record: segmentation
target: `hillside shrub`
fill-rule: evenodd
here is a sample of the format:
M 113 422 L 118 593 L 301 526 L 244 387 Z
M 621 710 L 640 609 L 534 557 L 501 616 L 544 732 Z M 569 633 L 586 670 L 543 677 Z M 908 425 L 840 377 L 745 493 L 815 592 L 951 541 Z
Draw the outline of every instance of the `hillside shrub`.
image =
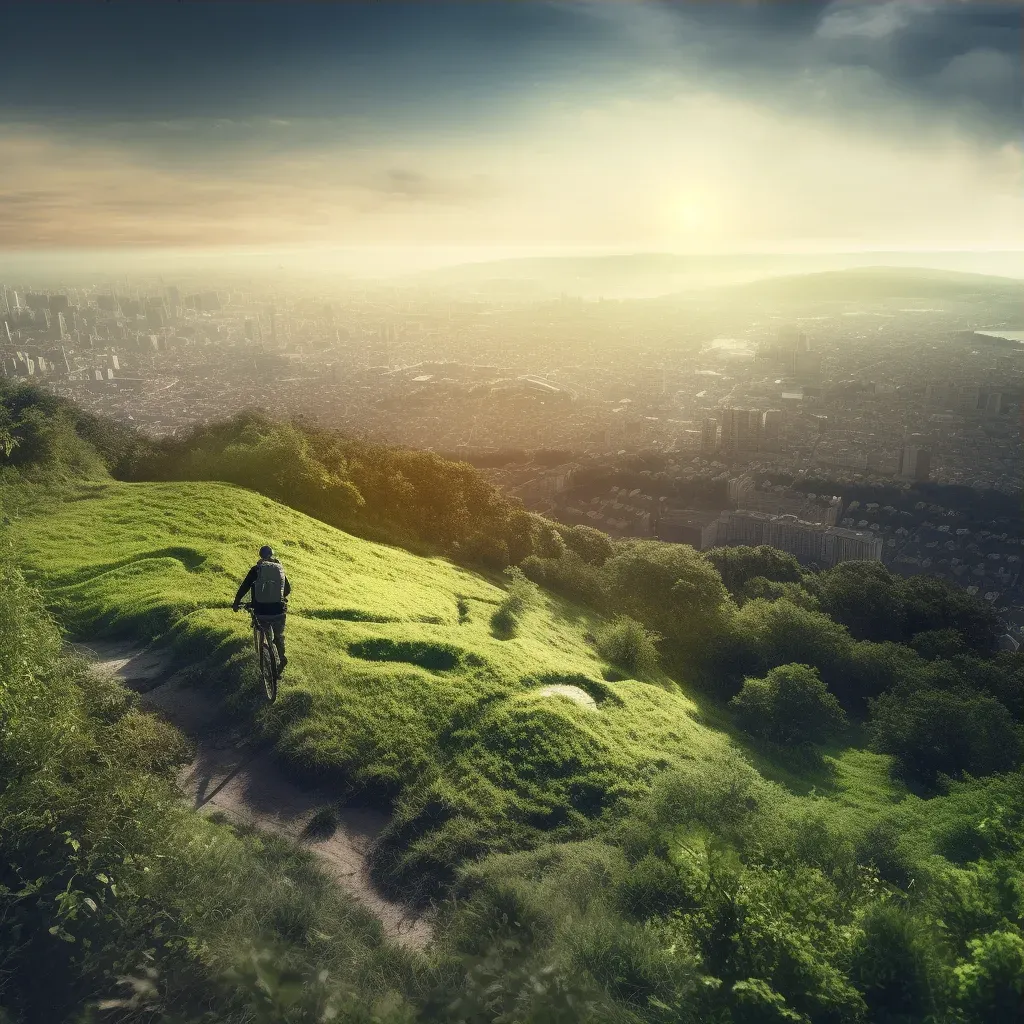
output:
M 922 658 L 928 661 L 944 659 L 951 659 L 965 653 L 966 647 L 963 635 L 959 630 L 951 629 L 934 629 L 917 633 L 911 638 L 910 645 Z
M 869 1019 L 876 1024 L 901 1024 L 906 1021 L 921 1019 L 938 1011 L 942 986 L 942 968 L 934 935 L 924 921 L 896 903 L 876 903 L 870 907 L 861 924 L 862 932 L 853 948 L 850 973 L 852 979 L 863 996 L 869 1010 Z
M 639 677 L 649 675 L 656 671 L 658 664 L 657 643 L 661 638 L 658 634 L 648 630 L 639 622 L 625 615 L 620 615 L 610 622 L 604 624 L 595 631 L 595 645 L 599 653 L 613 665 Z
M 798 583 L 801 579 L 801 567 L 794 556 L 767 545 L 753 546 L 735 546 L 714 548 L 704 553 L 703 558 L 717 569 L 725 586 L 734 597 L 740 596 L 749 582 L 757 577 L 776 583 Z
M 757 599 L 747 601 L 732 618 L 727 628 L 720 631 L 714 660 L 716 691 L 724 697 L 734 696 L 745 676 L 763 676 L 774 667 L 794 663 L 809 665 L 817 669 L 827 685 L 839 684 L 845 677 L 853 646 L 847 630 L 823 613 L 799 607 L 785 598 L 772 601 Z
M 594 528 L 583 525 L 575 525 L 561 529 L 566 548 L 584 562 L 600 568 L 615 553 L 614 543 L 608 535 Z
M 1024 935 L 1018 926 L 1007 924 L 1007 926 L 970 941 L 968 945 L 970 955 L 962 960 L 955 969 L 958 1001 L 971 1024 L 985 1024 L 989 1022 L 1019 1020 L 1024 1006 Z
M 814 611 L 819 610 L 820 604 L 816 596 L 805 588 L 800 582 L 778 582 L 762 576 L 757 576 L 748 580 L 735 596 L 740 603 L 750 600 L 761 599 L 772 601 L 784 598 L 793 604 Z
M 941 690 L 928 688 L 914 689 L 901 687 L 872 701 L 870 726 L 874 749 L 893 755 L 902 775 L 932 787 L 941 775 L 957 778 L 964 775 L 983 776 L 1011 769 L 1019 763 L 1022 749 L 1020 732 L 1006 708 L 996 699 L 970 689 Z
M 732 606 L 727 592 L 716 569 L 689 546 L 648 541 L 623 544 L 603 569 L 612 607 L 634 618 L 664 637 L 674 656 L 683 662 L 698 662 L 707 655 L 709 639 L 721 634 Z
M 739 723 L 749 733 L 782 745 L 821 742 L 846 725 L 846 717 L 837 699 L 828 691 L 816 670 L 804 664 L 788 664 L 774 668 L 763 678 L 747 678 L 740 692 L 729 702 Z
M 542 524 L 538 527 L 537 538 L 533 546 L 537 556 L 546 559 L 559 559 L 565 554 L 567 547 L 563 537 L 553 525 Z
M 558 559 L 546 559 L 531 555 L 523 561 L 520 567 L 528 579 L 562 596 L 581 603 L 596 610 L 602 610 L 606 605 L 604 580 L 601 570 L 569 551 Z
M 491 627 L 495 634 L 502 638 L 510 638 L 516 635 L 522 614 L 539 601 L 539 592 L 537 586 L 528 579 L 519 567 L 511 566 L 506 569 L 505 574 L 508 579 L 505 596 L 491 617 Z

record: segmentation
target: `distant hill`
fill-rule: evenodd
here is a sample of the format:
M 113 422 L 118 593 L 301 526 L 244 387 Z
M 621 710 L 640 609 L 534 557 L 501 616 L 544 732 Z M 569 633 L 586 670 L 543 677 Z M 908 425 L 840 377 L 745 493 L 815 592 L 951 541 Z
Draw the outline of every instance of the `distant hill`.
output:
M 409 282 L 484 292 L 516 292 L 529 295 L 556 295 L 563 292 L 590 298 L 638 298 L 794 276 L 851 272 L 909 274 L 931 273 L 980 278 L 993 271 L 1024 274 L 1024 254 L 1014 253 L 879 253 L 773 254 L 769 253 L 701 254 L 641 253 L 593 256 L 517 258 L 459 265 L 426 271 L 404 279 Z
M 917 267 L 901 268 L 875 266 L 833 271 L 776 277 L 733 286 L 730 290 L 744 296 L 787 301 L 866 301 L 901 298 L 914 299 L 961 299 L 971 297 L 981 297 L 992 300 L 1024 300 L 1024 281 L 1006 277 Z

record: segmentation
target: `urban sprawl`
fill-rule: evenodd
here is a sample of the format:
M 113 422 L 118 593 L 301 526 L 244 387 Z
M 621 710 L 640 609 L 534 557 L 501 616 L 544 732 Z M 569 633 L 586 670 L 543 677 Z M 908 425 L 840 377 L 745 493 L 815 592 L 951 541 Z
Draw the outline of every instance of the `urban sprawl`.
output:
M 89 287 L 0 287 L 0 351 L 5 378 L 33 382 L 156 436 L 170 436 L 248 408 L 468 460 L 528 507 L 567 523 L 586 523 L 619 537 L 649 537 L 695 545 L 771 544 L 814 566 L 854 559 L 883 561 L 893 572 L 943 575 L 992 602 L 1007 628 L 1004 644 L 1019 644 L 1024 617 L 1020 570 L 1020 395 L 1024 372 L 1024 342 L 1012 308 L 979 295 L 923 302 L 905 299 L 765 301 L 725 292 L 633 300 L 534 295 L 513 281 L 461 290 L 352 281 L 342 287 L 109 281 Z

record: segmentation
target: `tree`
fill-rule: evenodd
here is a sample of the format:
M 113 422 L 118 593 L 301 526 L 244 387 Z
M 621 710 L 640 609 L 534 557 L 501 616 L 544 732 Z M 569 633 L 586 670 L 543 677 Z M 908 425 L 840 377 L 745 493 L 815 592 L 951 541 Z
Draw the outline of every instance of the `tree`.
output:
M 835 696 L 830 693 L 816 670 L 805 664 L 787 664 L 772 668 L 764 678 L 747 678 L 740 692 L 729 702 L 739 723 L 750 734 L 784 745 L 821 742 L 845 726 L 846 716 Z
M 608 535 L 594 528 L 583 525 L 576 525 L 563 529 L 562 534 L 567 548 L 585 562 L 600 567 L 614 554 L 614 544 Z
M 849 660 L 852 644 L 847 630 L 824 614 L 799 607 L 785 599 L 771 601 L 756 599 L 745 603 L 736 616 L 728 642 L 722 653 L 726 664 L 733 673 L 757 675 L 762 674 L 774 667 L 791 663 L 807 664 L 816 668 L 827 682 L 841 678 L 844 666 Z
M 830 616 L 847 627 L 856 639 L 875 641 L 899 641 L 903 639 L 906 614 L 899 580 L 891 575 L 879 562 L 842 562 L 819 576 L 820 606 Z
M 927 631 L 954 629 L 961 634 L 966 645 L 973 650 L 988 651 L 992 649 L 996 623 L 996 616 L 990 604 L 968 593 L 962 588 L 935 576 L 916 576 L 900 582 L 905 611 L 905 626 L 908 637 Z
M 723 630 L 731 603 L 717 571 L 689 546 L 639 540 L 626 545 L 605 564 L 604 571 L 613 607 L 635 618 L 664 636 L 672 645 L 676 654 L 687 660 L 697 657 L 707 649 L 708 640 L 718 636 Z
M 704 554 L 704 558 L 718 570 L 726 587 L 733 596 L 739 596 L 747 583 L 757 577 L 777 583 L 795 583 L 801 580 L 801 567 L 794 556 L 767 545 L 761 545 L 756 547 L 740 546 L 714 548 Z
M 1012 769 L 1021 759 L 1021 736 L 1006 707 L 994 698 L 967 688 L 948 690 L 900 687 L 874 700 L 871 706 L 872 743 L 876 750 L 895 756 L 899 773 L 928 785 L 934 785 L 940 775 L 959 777 L 963 775 L 982 776 Z

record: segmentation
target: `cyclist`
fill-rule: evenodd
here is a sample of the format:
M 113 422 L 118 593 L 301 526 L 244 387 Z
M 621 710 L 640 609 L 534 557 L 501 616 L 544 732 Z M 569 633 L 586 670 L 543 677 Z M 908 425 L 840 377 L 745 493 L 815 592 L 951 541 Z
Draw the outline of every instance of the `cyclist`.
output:
M 242 599 L 251 592 L 253 609 L 259 621 L 271 635 L 279 656 L 279 675 L 288 662 L 285 653 L 285 636 L 287 601 L 291 588 L 283 568 L 269 544 L 259 549 L 259 560 L 249 571 L 238 590 L 233 603 L 233 611 L 239 611 Z

